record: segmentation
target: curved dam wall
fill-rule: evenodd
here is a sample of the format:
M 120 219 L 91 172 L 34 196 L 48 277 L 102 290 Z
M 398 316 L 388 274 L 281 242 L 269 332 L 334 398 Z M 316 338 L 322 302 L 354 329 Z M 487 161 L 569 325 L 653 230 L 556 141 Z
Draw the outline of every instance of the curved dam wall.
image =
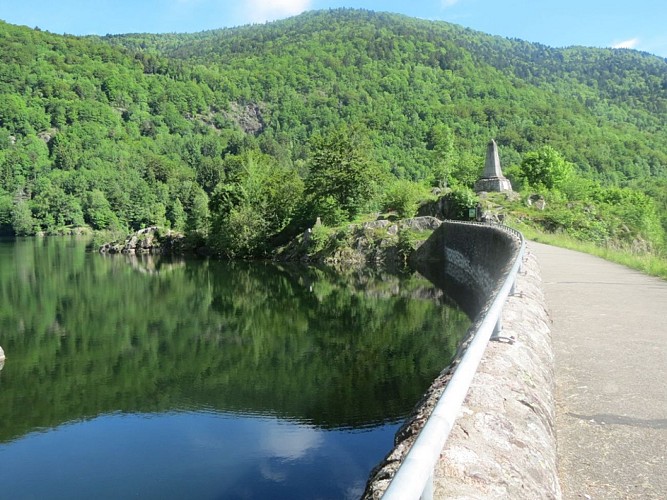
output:
M 507 274 L 520 247 L 520 243 L 516 236 L 499 227 L 472 223 L 462 223 L 445 221 L 420 248 L 413 253 L 410 260 L 410 265 L 438 286 L 445 290 L 473 320 L 493 298 L 493 294 Z
M 434 498 L 550 498 L 561 499 L 561 493 L 557 475 L 553 358 L 549 322 L 538 265 L 528 246 L 513 294 L 508 299 L 502 312 L 503 336 L 513 338 L 513 342 L 490 341 L 434 472 Z M 464 223 L 444 222 L 411 257 L 411 265 L 454 298 L 473 320 L 468 337 L 474 335 L 495 295 L 504 281 L 520 248 L 519 238 L 505 228 Z M 458 362 L 458 357 L 433 383 L 395 438 L 395 447 L 371 475 L 364 498 L 381 498 L 388 485 L 440 397 Z M 465 350 L 467 342 L 463 343 L 460 354 Z

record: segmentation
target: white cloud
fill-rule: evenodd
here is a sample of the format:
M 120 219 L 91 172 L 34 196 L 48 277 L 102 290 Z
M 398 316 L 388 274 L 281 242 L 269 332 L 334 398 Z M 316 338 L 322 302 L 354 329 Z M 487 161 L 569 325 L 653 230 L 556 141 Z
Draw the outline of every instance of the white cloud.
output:
M 277 423 L 268 423 L 262 431 L 261 446 L 264 452 L 273 457 L 291 460 L 296 460 L 306 455 L 309 451 L 319 448 L 322 444 L 323 439 L 322 433 L 313 428 L 281 422 Z
M 459 2 L 459 0 L 441 0 L 441 4 L 443 8 L 448 8 L 453 6 Z
M 612 48 L 621 49 L 619 48 L 633 49 L 637 47 L 640 42 L 641 41 L 637 38 L 634 38 L 626 40 L 616 43 L 612 44 Z
M 299 14 L 310 8 L 313 0 L 247 0 L 244 7 L 247 17 L 253 22 L 263 22 Z

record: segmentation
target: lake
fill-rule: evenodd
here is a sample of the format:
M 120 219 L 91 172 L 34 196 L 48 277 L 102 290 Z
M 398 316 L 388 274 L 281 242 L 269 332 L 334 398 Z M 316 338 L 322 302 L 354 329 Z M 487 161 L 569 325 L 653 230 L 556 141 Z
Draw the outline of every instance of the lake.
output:
M 417 274 L 394 275 L 366 269 L 339 274 L 327 269 L 289 265 L 102 255 L 86 251 L 86 240 L 71 238 L 0 240 L 0 343 L 8 357 L 0 374 L 0 489 L 14 499 L 137 498 L 245 499 L 250 498 L 359 498 L 370 472 L 392 447 L 393 435 L 437 374 L 447 365 L 469 325 L 469 319 L 439 289 Z

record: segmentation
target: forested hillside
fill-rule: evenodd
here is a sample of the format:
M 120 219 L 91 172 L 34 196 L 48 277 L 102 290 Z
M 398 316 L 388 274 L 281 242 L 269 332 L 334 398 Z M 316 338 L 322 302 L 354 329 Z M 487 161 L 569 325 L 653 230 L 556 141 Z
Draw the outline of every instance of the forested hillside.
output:
M 631 235 L 660 244 L 665 233 L 656 218 L 667 211 L 667 60 L 630 50 L 575 48 L 561 49 L 485 35 L 454 25 L 357 10 L 308 13 L 276 23 L 182 35 L 132 35 L 80 38 L 56 35 L 0 23 L 0 225 L 4 231 L 23 235 L 86 223 L 94 228 L 135 228 L 156 223 L 208 238 L 221 254 L 234 255 L 262 253 L 265 242 L 295 220 L 325 214 L 332 223 L 352 217 L 363 210 L 392 204 L 381 193 L 394 193 L 394 203 L 412 189 L 411 180 L 423 187 L 431 185 L 470 186 L 482 169 L 486 142 L 492 137 L 499 143 L 504 167 L 526 188 L 540 188 L 526 176 L 525 160 L 549 147 L 570 166 L 579 183 L 557 186 L 574 203 L 583 190 L 612 205 L 615 198 L 642 208 L 652 220 L 630 225 Z

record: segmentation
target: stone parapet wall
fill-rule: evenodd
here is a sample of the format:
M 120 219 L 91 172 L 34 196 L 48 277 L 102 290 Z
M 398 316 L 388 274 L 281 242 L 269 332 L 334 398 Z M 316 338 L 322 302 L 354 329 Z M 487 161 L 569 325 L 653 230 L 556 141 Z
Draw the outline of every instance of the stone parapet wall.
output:
M 513 296 L 509 297 L 503 312 L 503 335 L 514 337 L 515 343 L 490 342 L 435 471 L 435 498 L 465 498 L 560 499 L 561 495 L 557 474 L 554 389 L 554 362 L 548 318 L 538 265 L 535 257 L 528 253 Z
M 553 388 L 554 384 L 553 359 L 548 321 L 538 266 L 533 256 L 527 252 L 522 273 L 518 276 L 515 294 L 509 298 L 503 311 L 504 335 L 514 337 L 515 343 L 490 342 L 434 473 L 435 498 L 561 498 L 557 476 Z M 504 280 L 518 249 L 517 239 L 500 228 L 445 222 L 413 256 L 412 263 L 419 271 L 460 301 L 460 305 L 474 320 L 471 331 L 476 331 L 486 308 Z M 364 498 L 380 498 L 446 386 L 452 371 L 449 367 L 433 383 L 411 417 L 396 435 L 396 447 L 373 473 Z

